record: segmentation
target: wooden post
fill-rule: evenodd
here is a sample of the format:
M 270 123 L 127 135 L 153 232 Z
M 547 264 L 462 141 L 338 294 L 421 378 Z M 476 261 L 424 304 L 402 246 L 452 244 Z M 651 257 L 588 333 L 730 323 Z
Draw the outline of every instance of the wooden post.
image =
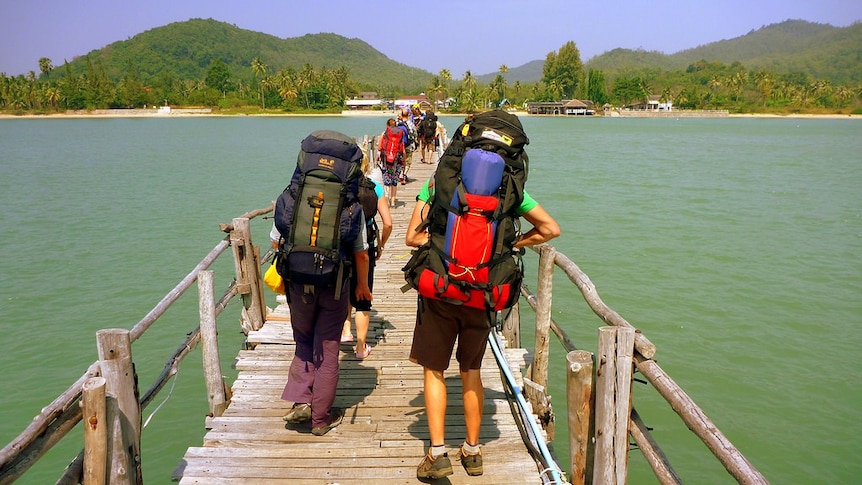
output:
M 530 377 L 525 380 L 525 393 L 543 425 L 549 440 L 554 440 L 554 420 L 550 401 L 551 397 L 547 392 L 550 339 L 550 328 L 554 264 L 556 249 L 549 245 L 542 245 L 540 251 L 537 294 L 536 323 L 534 359 L 531 368 Z
M 87 380 L 82 387 L 82 394 L 81 405 L 83 417 L 84 431 L 83 483 L 87 485 L 105 485 L 107 477 L 106 473 L 107 467 L 107 445 L 108 423 L 106 415 L 106 379 L 102 377 L 95 377 Z
M 506 340 L 508 348 L 520 348 L 521 344 L 520 333 L 520 313 L 519 304 L 517 301 L 508 312 L 503 321 L 502 330 L 503 336 Z
M 582 485 L 592 482 L 592 463 L 589 457 L 593 456 L 593 444 L 591 438 L 591 429 L 594 425 L 592 415 L 594 398 L 593 391 L 593 354 L 587 351 L 577 350 L 567 353 L 567 394 L 568 428 L 570 455 L 571 485 Z
M 625 485 L 627 476 L 628 438 L 629 421 L 631 414 L 631 389 L 632 359 L 634 344 L 634 330 L 626 327 L 600 327 L 599 332 L 599 356 L 596 385 L 597 389 L 595 418 L 596 448 L 593 483 L 603 485 L 608 484 Z
M 112 484 L 142 484 L 141 463 L 141 413 L 138 398 L 136 378 L 131 356 L 131 343 L 129 330 L 123 329 L 105 329 L 97 332 L 97 342 L 102 376 L 106 379 L 107 411 L 107 420 L 111 428 L 108 469 L 110 474 L 108 481 Z
M 540 250 L 537 292 L 536 325 L 534 359 L 530 379 L 539 386 L 547 387 L 548 368 L 550 337 L 550 326 L 553 283 L 554 258 L 556 250 L 551 246 L 545 245 Z
M 259 330 L 265 321 L 265 306 L 259 262 L 252 245 L 249 218 L 233 218 L 230 235 L 231 245 L 233 249 L 235 267 L 238 291 L 242 297 L 244 306 L 248 311 L 248 315 L 251 320 L 252 330 Z
M 209 405 L 210 415 L 214 417 L 220 417 L 227 406 L 225 392 L 225 386 L 220 366 L 214 298 L 213 281 L 213 272 L 208 270 L 199 272 L 198 278 L 200 325 L 202 348 L 202 355 Z

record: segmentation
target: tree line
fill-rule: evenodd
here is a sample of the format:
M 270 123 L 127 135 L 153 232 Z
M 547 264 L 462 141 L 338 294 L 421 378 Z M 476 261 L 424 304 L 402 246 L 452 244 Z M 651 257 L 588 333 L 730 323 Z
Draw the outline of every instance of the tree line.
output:
M 656 95 L 680 109 L 726 109 L 732 112 L 861 112 L 862 85 L 834 85 L 827 80 L 813 79 L 803 72 L 777 73 L 764 69 L 748 70 L 739 62 L 727 64 L 702 60 L 690 65 L 684 70 L 666 70 L 658 68 L 629 69 L 609 72 L 584 67 L 576 43 L 569 41 L 558 50 L 546 54 L 541 80 L 533 83 L 506 82 L 507 65 L 501 65 L 492 82 L 482 84 L 468 69 L 459 80 L 454 80 L 449 69 L 443 69 L 425 85 L 425 93 L 454 112 L 474 112 L 502 105 L 505 100 L 514 107 L 532 101 L 586 100 L 598 107 L 609 104 L 618 108 L 644 101 Z M 410 93 L 397 86 L 361 86 L 351 79 L 348 68 L 331 69 L 306 64 L 299 70 L 289 67 L 276 70 L 256 57 L 251 60 L 252 80 L 244 80 L 232 74 L 228 65 L 220 59 L 212 60 L 203 79 L 180 78 L 167 72 L 145 81 L 130 62 L 120 80 L 112 81 L 98 59 L 95 63 L 87 56 L 85 72 L 73 74 L 68 62 L 56 68 L 48 58 L 39 59 L 39 75 L 35 72 L 13 77 L 0 72 L 0 109 L 5 111 L 46 113 L 79 110 L 137 108 L 162 105 L 210 107 L 225 111 L 314 112 L 337 112 L 343 110 L 345 101 L 362 91 L 375 90 L 380 98 L 391 99 Z

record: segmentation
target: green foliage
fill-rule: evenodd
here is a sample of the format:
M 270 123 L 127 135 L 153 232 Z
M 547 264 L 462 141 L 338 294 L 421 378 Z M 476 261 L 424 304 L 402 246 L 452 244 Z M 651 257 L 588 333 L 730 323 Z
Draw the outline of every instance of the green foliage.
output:
M 656 68 L 663 71 L 680 70 L 705 59 L 713 63 L 731 64 L 738 62 L 753 70 L 765 69 L 778 74 L 786 74 L 792 72 L 806 72 L 815 79 L 826 79 L 835 84 L 862 83 L 862 23 L 857 23 L 845 28 L 841 28 L 798 20 L 788 20 L 782 23 L 766 26 L 737 38 L 715 42 L 669 55 L 654 51 L 615 49 L 590 59 L 586 64 L 587 68 L 600 69 L 606 72 L 611 82 L 619 75 L 630 74 L 648 68 Z
M 231 74 L 227 65 L 219 59 L 214 59 L 210 65 L 206 75 L 205 82 L 207 86 L 222 92 L 226 92 L 230 87 Z
M 337 69 L 344 66 L 358 82 L 376 85 L 388 82 L 409 90 L 421 86 L 432 77 L 430 73 L 392 61 L 360 39 L 350 39 L 334 34 L 311 34 L 296 38 L 280 39 L 271 35 L 245 30 L 229 24 L 210 19 L 193 19 L 186 21 L 173 23 L 146 31 L 127 40 L 116 42 L 87 54 L 93 62 L 101 61 L 109 78 L 116 82 L 122 77 L 129 62 L 133 63 L 140 73 L 142 81 L 146 83 L 163 74 L 183 79 L 202 79 L 213 62 L 218 59 L 226 65 L 236 80 L 252 81 L 255 76 L 251 62 L 257 58 L 272 71 L 288 68 L 299 69 L 307 63 L 319 68 Z M 85 59 L 75 59 L 70 62 L 73 74 L 80 75 L 85 71 Z
M 477 77 L 466 71 L 461 80 L 454 80 L 446 68 L 436 75 L 392 61 L 363 41 L 332 34 L 315 34 L 285 40 L 208 19 L 194 19 L 153 29 L 55 67 L 50 59 L 39 58 L 40 72 L 10 78 L 0 73 L 0 109 L 13 112 L 44 112 L 115 107 L 126 108 L 157 104 L 212 106 L 220 109 L 268 112 L 339 112 L 345 99 L 364 91 L 376 91 L 383 99 L 423 91 L 437 101 L 453 100 L 450 111 L 473 112 L 497 105 L 505 98 L 516 107 L 527 101 L 557 101 L 574 97 L 590 100 L 599 105 L 609 102 L 617 106 L 642 101 L 653 95 L 672 101 L 677 108 L 780 112 L 858 112 L 862 90 L 862 23 L 844 29 L 796 20 L 765 27 L 736 39 L 721 41 L 670 55 L 640 50 L 615 49 L 582 64 L 576 44 L 570 41 L 544 59 L 513 68 L 502 65 L 497 73 Z
M 574 42 L 570 41 L 562 46 L 558 52 L 551 52 L 547 54 L 546 60 L 544 65 L 542 82 L 547 86 L 550 91 L 564 99 L 569 99 L 573 98 L 580 82 L 584 76 L 584 68 L 580 58 L 580 54 Z

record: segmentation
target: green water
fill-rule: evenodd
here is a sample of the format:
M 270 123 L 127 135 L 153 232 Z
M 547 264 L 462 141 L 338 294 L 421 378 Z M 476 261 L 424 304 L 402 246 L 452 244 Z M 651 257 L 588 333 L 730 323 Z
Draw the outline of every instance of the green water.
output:
M 862 428 L 862 395 L 858 365 L 862 299 L 862 123 L 850 120 L 744 119 L 576 119 L 523 117 L 531 142 L 530 192 L 560 221 L 564 235 L 553 243 L 591 277 L 604 301 L 647 335 L 658 346 L 657 362 L 695 400 L 719 428 L 773 484 L 853 483 L 862 473 L 862 463 L 851 443 Z M 95 331 L 105 327 L 132 328 L 223 236 L 217 225 L 250 210 L 265 206 L 285 187 L 300 139 L 314 129 L 328 128 L 359 136 L 381 130 L 383 118 L 235 118 L 0 120 L 0 330 L 0 446 L 10 441 L 96 359 Z M 170 397 L 143 433 L 144 476 L 147 483 L 166 483 L 188 446 L 201 444 L 207 403 L 198 351 L 185 360 Z M 685 483 L 735 483 L 652 388 L 637 385 L 634 403 Z M 196 325 L 196 295 L 193 290 L 132 347 L 142 385 L 146 388 L 187 332 Z M 563 276 L 557 277 L 553 316 L 583 349 L 595 350 L 599 321 Z M 83 445 L 77 428 L 17 483 L 52 483 Z M 223 367 L 226 374 L 241 342 L 236 308 L 229 307 L 220 319 Z M 563 349 L 555 344 L 552 348 L 552 391 L 559 418 L 564 418 Z M 639 454 L 633 451 L 629 484 L 656 483 Z M 225 288 L 234 270 L 229 257 L 215 265 L 216 288 Z M 265 241 L 268 221 L 252 221 L 255 242 Z M 460 118 L 441 118 L 451 132 Z M 558 439 L 554 449 L 566 457 L 565 442 Z

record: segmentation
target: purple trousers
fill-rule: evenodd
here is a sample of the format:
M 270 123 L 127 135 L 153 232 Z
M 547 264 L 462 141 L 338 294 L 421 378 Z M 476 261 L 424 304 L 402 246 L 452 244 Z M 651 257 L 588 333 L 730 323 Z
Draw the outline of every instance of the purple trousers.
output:
M 327 426 L 331 420 L 331 409 L 335 399 L 339 375 L 339 358 L 341 330 L 350 310 L 349 283 L 345 282 L 339 300 L 335 300 L 335 288 L 314 288 L 313 294 L 303 295 L 303 285 L 291 284 L 289 290 L 289 303 L 291 324 L 296 344 L 295 354 L 290 367 L 288 379 L 282 395 L 282 399 L 298 403 L 310 403 L 312 410 L 312 427 Z

